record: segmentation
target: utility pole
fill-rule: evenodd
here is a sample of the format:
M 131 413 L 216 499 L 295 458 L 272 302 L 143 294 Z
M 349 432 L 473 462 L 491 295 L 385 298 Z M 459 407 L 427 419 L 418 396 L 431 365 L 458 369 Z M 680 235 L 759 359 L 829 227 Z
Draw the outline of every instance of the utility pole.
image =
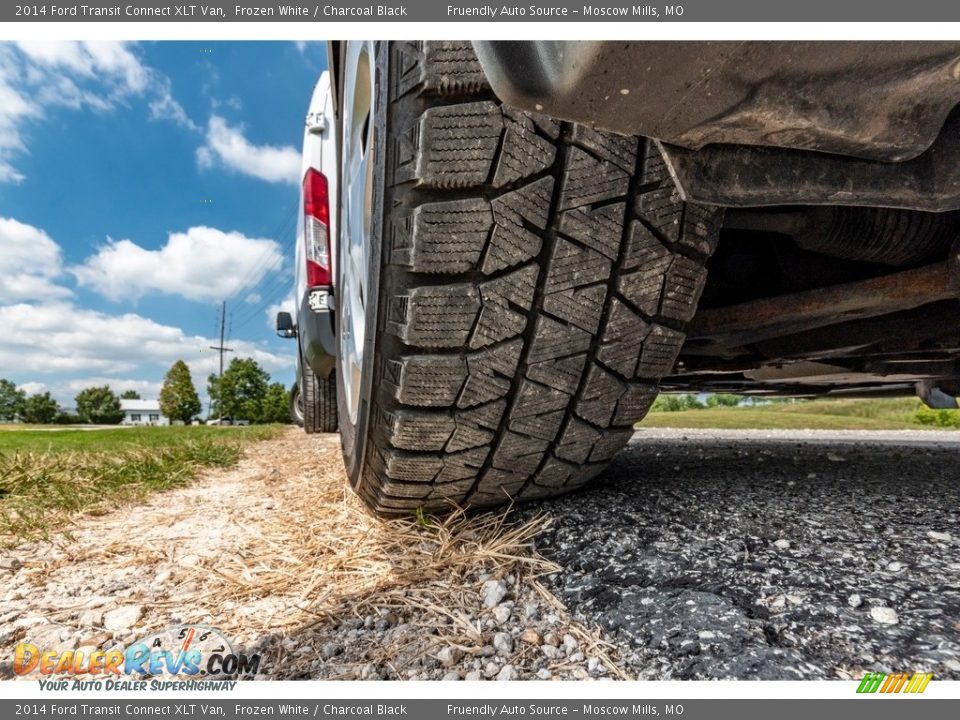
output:
M 232 348 L 225 347 L 226 301 L 223 301 L 220 313 L 220 340 L 218 346 L 210 346 L 210 349 L 219 352 L 219 362 L 218 389 L 219 389 L 224 369 L 224 352 L 233 352 Z M 220 402 L 218 408 L 218 419 L 222 421 L 222 402 Z M 211 411 L 208 408 L 208 417 Z

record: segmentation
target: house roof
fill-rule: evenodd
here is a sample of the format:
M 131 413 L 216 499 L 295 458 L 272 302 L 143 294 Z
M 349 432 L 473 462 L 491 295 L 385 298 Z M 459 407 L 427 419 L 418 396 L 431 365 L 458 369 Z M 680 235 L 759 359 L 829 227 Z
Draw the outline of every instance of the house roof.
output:
M 160 412 L 159 401 L 155 400 L 135 400 L 121 399 L 121 407 L 123 411 L 142 412 Z

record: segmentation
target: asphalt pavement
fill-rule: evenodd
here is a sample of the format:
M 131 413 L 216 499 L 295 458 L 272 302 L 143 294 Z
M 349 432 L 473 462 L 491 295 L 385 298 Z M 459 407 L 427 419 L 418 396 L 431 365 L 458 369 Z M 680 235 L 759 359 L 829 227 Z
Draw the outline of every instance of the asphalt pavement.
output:
M 960 433 L 940 432 L 641 430 L 592 489 L 519 512 L 545 510 L 554 516 L 553 528 L 537 540 L 539 551 L 565 568 L 551 580 L 553 591 L 586 626 L 601 625 L 616 645 L 625 671 L 650 679 L 738 678 L 743 679 L 853 678 L 867 671 L 927 671 L 942 679 L 960 679 Z

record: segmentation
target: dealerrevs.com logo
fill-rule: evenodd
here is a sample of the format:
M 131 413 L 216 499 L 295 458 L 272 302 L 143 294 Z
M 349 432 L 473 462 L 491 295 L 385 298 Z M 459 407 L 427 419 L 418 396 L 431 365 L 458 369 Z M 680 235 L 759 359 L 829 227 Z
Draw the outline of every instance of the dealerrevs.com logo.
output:
M 42 689 L 140 690 L 151 689 L 232 689 L 235 677 L 256 675 L 260 670 L 261 655 L 236 652 L 227 638 L 218 630 L 206 626 L 189 624 L 170 627 L 146 637 L 126 647 L 119 646 L 106 650 L 70 650 L 60 651 L 41 648 L 26 642 L 18 644 L 15 649 L 13 669 L 17 676 L 39 675 Z
M 897 693 L 914 694 L 923 693 L 932 678 L 932 674 L 919 672 L 910 674 L 904 672 L 888 674 L 881 672 L 872 672 L 865 675 L 857 689 L 856 693 L 871 693 L 893 694 Z

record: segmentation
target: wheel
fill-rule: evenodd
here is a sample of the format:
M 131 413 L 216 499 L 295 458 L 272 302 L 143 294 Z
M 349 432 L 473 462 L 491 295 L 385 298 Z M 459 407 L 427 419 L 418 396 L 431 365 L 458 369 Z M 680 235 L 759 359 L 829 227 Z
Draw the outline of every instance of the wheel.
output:
M 318 378 L 308 364 L 301 362 L 300 379 L 298 384 L 302 414 L 302 425 L 306 433 L 329 433 L 336 432 L 338 428 L 336 378 L 332 372 L 326 379 Z
M 376 512 L 444 511 L 451 503 L 475 507 L 561 494 L 585 485 L 625 445 L 656 396 L 658 380 L 671 371 L 705 281 L 705 262 L 715 247 L 722 211 L 683 203 L 653 142 L 615 135 L 502 106 L 493 95 L 468 42 L 349 43 L 343 56 L 340 223 L 337 303 L 339 416 L 345 464 L 352 487 Z
M 298 426 L 303 427 L 304 423 L 302 397 L 299 390 L 299 382 L 294 382 L 289 391 L 289 405 L 291 421 Z

